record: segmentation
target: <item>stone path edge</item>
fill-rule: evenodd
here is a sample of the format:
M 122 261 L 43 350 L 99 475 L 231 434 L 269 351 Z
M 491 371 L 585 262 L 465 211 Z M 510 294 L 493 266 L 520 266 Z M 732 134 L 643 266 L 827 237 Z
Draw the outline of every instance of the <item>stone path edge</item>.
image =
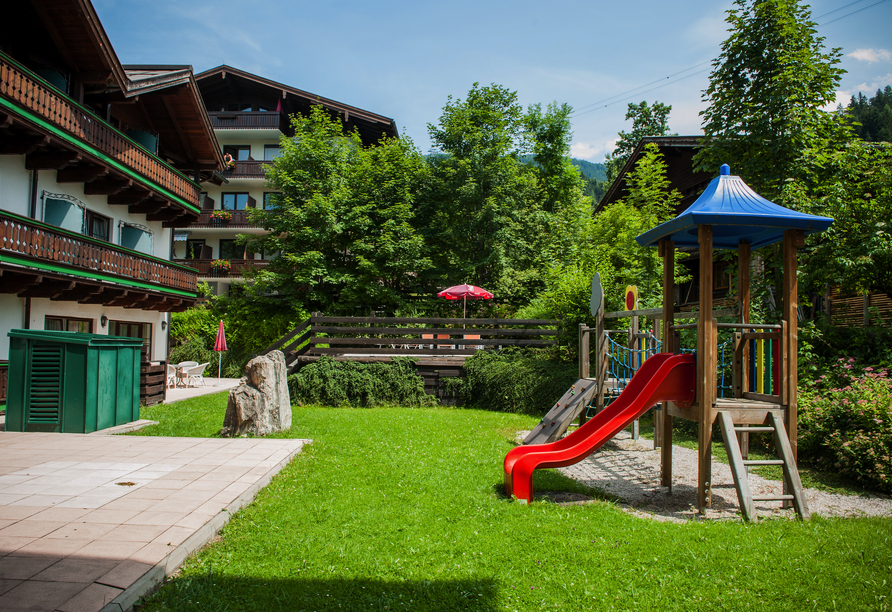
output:
M 303 446 L 313 442 L 309 439 L 303 439 L 301 446 L 267 471 L 261 478 L 237 498 L 219 512 L 162 560 L 117 596 L 114 600 L 103 607 L 99 612 L 130 612 L 138 601 L 158 588 L 166 578 L 178 570 L 189 556 L 206 545 L 222 527 L 228 523 L 233 514 L 251 503 L 259 491 L 268 485 L 275 476 L 303 450 Z

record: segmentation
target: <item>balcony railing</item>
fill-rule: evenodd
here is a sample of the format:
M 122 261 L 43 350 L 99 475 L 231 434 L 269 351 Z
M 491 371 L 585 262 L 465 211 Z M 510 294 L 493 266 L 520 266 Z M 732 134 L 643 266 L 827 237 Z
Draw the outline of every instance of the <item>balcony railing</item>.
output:
M 284 117 L 283 113 L 275 112 L 209 112 L 208 115 L 213 129 L 272 129 L 281 131 Z
M 248 218 L 247 210 L 232 210 L 228 211 L 231 216 L 230 220 L 226 220 L 212 219 L 211 214 L 216 211 L 210 210 L 204 210 L 200 215 L 198 220 L 190 225 L 191 228 L 254 228 L 259 226 L 251 224 Z
M 22 260 L 32 260 L 37 267 L 60 266 L 79 270 L 105 274 L 120 278 L 125 285 L 128 280 L 157 285 L 158 290 L 169 289 L 196 292 L 197 276 L 195 270 L 156 258 L 140 254 L 111 244 L 10 213 L 0 212 L 0 255 L 18 255 Z
M 249 160 L 247 161 L 236 161 L 233 167 L 224 170 L 223 176 L 229 179 L 265 179 L 265 167 L 272 162 L 266 161 L 261 161 Z
M 0 95 L 48 122 L 54 127 L 97 149 L 142 176 L 194 206 L 198 206 L 200 187 L 153 155 L 141 148 L 117 130 L 51 87 L 43 80 L 0 53 Z
M 269 265 L 269 260 L 242 259 L 236 259 L 228 260 L 232 267 L 228 270 L 213 268 L 211 265 L 214 260 L 182 259 L 174 262 L 196 269 L 199 277 L 206 278 L 242 277 L 245 269 L 250 268 L 263 268 Z

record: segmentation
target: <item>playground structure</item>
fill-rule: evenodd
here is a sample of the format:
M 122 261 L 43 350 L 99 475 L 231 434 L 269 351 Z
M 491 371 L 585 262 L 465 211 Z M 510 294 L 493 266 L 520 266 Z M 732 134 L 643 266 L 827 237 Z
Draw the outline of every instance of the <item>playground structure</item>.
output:
M 710 506 L 712 474 L 711 453 L 713 423 L 718 420 L 723 434 L 742 514 L 748 521 L 756 518 L 753 502 L 776 500 L 792 506 L 803 520 L 809 516 L 796 466 L 797 445 L 798 319 L 797 250 L 804 245 L 804 234 L 825 230 L 834 220 L 785 209 L 757 195 L 724 164 L 720 173 L 691 207 L 671 220 L 635 238 L 643 246 L 657 246 L 663 262 L 662 353 L 647 359 L 613 403 L 559 443 L 518 447 L 510 452 L 504 462 L 506 491 L 526 501 L 533 501 L 532 473 L 537 468 L 572 464 L 584 458 L 649 409 L 652 401 L 662 401 L 661 419 L 655 419 L 655 436 L 661 439 L 661 485 L 672 489 L 672 425 L 674 417 L 698 422 L 698 510 L 702 513 Z M 780 324 L 752 324 L 750 320 L 750 275 L 752 250 L 781 242 L 783 270 Z M 736 249 L 738 257 L 737 323 L 718 323 L 718 317 L 728 313 L 713 310 L 713 254 L 718 249 Z M 677 248 L 699 249 L 699 294 L 698 313 L 676 313 L 674 273 Z M 595 376 L 589 377 L 590 332 L 580 328 L 580 381 L 593 378 L 597 381 L 596 403 L 601 407 L 607 379 L 605 318 L 602 299 L 595 316 Z M 749 465 L 781 464 L 784 475 L 784 491 L 780 496 L 752 496 L 746 476 Z M 733 332 L 732 382 L 729 397 L 717 397 L 718 335 L 720 328 Z M 780 459 L 761 461 L 746 460 L 741 449 L 750 433 L 772 433 Z M 665 364 L 673 358 L 695 359 L 693 402 L 688 400 L 684 387 L 689 370 L 677 364 L 679 374 L 670 374 L 647 364 L 656 359 Z M 776 376 L 755 370 L 751 342 L 773 340 L 772 363 Z M 681 355 L 680 332 L 688 329 L 696 334 L 696 357 Z M 773 380 L 768 394 L 758 380 Z M 676 319 L 689 316 L 697 323 L 676 323 Z

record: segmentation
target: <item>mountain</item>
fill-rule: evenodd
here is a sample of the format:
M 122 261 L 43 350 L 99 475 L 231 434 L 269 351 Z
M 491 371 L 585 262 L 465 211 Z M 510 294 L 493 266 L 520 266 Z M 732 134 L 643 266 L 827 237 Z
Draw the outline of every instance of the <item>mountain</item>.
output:
M 591 162 L 574 158 L 570 158 L 571 163 L 577 167 L 584 178 L 589 179 L 594 179 L 598 181 L 606 181 L 606 168 L 604 164 Z

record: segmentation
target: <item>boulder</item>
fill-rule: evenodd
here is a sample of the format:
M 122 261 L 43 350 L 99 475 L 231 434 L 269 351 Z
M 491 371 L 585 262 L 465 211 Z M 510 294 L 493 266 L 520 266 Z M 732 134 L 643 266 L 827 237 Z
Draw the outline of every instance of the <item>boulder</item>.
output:
M 256 357 L 246 365 L 245 376 L 238 387 L 230 391 L 227 408 L 221 435 L 227 437 L 235 437 L 250 434 L 260 436 L 290 428 L 292 419 L 291 407 L 286 377 L 287 371 L 284 355 L 281 351 L 273 351 L 269 354 Z

